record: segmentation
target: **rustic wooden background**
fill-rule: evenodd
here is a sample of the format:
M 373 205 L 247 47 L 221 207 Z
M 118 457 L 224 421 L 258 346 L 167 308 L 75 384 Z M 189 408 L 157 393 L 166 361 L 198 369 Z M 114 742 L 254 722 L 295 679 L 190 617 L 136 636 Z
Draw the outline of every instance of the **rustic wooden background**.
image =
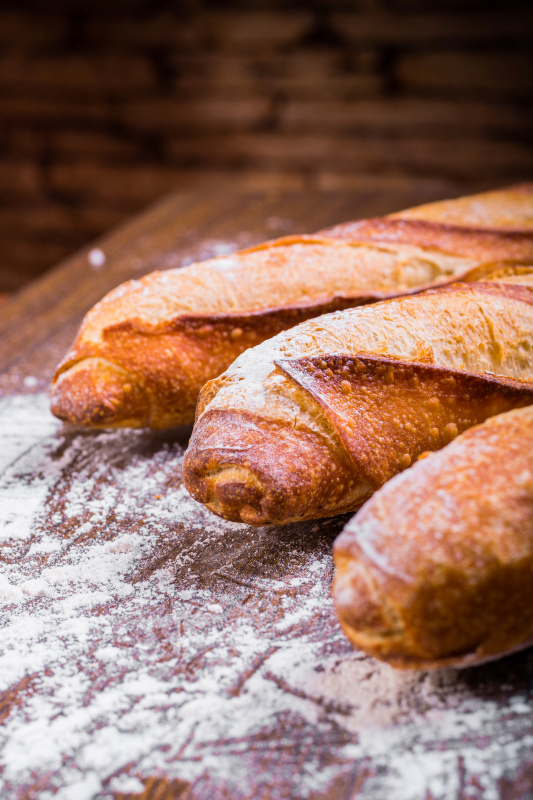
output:
M 252 191 L 378 190 L 386 194 L 407 190 L 413 184 L 444 196 L 533 177 L 533 12 L 525 0 L 310 0 L 187 0 L 2 0 L 0 12 L 0 291 L 15 290 L 78 247 L 171 189 L 219 188 L 226 181 Z
M 156 268 L 175 267 L 280 233 L 294 233 L 326 226 L 342 219 L 381 214 L 438 197 L 412 182 L 408 190 L 385 196 L 379 189 L 355 192 L 296 192 L 269 196 L 211 191 L 175 194 L 76 255 L 0 308 L 0 795 L 11 800 L 303 800 L 525 800 L 533 796 L 533 649 L 474 669 L 398 672 L 353 649 L 340 630 L 331 601 L 332 545 L 346 518 L 256 529 L 218 519 L 188 496 L 181 483 L 181 460 L 190 430 L 84 432 L 62 425 L 49 414 L 46 391 L 56 363 L 67 348 L 83 313 L 113 285 Z M 102 251 L 100 259 L 91 258 L 91 247 Z

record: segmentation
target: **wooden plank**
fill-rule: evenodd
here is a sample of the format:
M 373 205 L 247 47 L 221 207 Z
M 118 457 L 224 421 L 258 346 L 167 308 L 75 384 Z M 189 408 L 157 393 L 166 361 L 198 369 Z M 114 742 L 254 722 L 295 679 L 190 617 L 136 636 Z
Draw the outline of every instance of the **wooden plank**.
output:
M 400 800 L 528 797 L 533 790 L 533 650 L 466 671 L 396 672 L 352 649 L 339 629 L 330 597 L 331 546 L 344 518 L 258 529 L 219 520 L 189 498 L 181 483 L 181 459 L 190 430 L 85 432 L 63 426 L 49 415 L 46 384 L 87 308 L 119 281 L 285 233 L 314 229 L 346 219 L 382 213 L 435 198 L 416 185 L 410 193 L 318 193 L 260 196 L 226 193 L 174 195 L 81 252 L 0 308 L 0 508 L 2 644 L 0 655 L 1 785 L 5 797 L 113 798 L 206 800 L 392 798 Z M 97 246 L 107 257 L 100 270 L 90 266 L 87 254 Z

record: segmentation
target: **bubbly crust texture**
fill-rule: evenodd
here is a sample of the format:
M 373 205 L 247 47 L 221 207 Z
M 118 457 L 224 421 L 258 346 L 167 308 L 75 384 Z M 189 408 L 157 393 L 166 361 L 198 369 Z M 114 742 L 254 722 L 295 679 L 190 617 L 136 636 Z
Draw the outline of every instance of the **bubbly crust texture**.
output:
M 355 509 L 392 475 L 410 465 L 423 451 L 440 449 L 463 430 L 501 412 L 533 402 L 533 294 L 528 287 L 493 283 L 461 284 L 325 316 L 303 323 L 242 354 L 222 376 L 206 385 L 199 398 L 198 416 L 183 466 L 184 482 L 193 496 L 221 516 L 258 525 L 327 516 Z
M 456 280 L 485 275 L 498 262 L 533 264 L 533 195 L 528 187 L 516 188 L 425 206 L 385 218 L 341 225 L 318 234 L 288 237 L 182 269 L 157 272 L 117 287 L 87 314 L 72 347 L 58 367 L 52 389 L 52 412 L 61 419 L 90 427 L 126 426 L 162 428 L 193 421 L 197 396 L 204 383 L 220 374 L 240 353 L 279 332 L 318 315 L 421 290 Z M 457 218 L 464 217 L 466 226 L 460 227 Z M 515 226 L 506 223 L 515 214 Z M 122 392 L 120 382 L 131 388 Z
M 533 643 L 533 406 L 493 417 L 484 423 L 467 431 L 438 453 L 432 454 L 389 482 L 353 517 L 335 543 L 336 572 L 332 591 L 343 630 L 356 646 L 396 667 L 467 666 L 491 660 Z

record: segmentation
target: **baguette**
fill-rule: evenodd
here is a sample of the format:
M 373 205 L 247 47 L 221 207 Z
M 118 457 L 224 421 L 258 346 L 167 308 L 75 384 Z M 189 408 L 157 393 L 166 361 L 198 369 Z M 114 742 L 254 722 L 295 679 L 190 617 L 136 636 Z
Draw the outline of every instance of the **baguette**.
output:
M 193 421 L 197 396 L 204 383 L 220 374 L 244 350 L 304 320 L 329 312 L 365 304 L 466 278 L 476 269 L 481 276 L 495 262 L 533 263 L 533 185 L 528 185 L 426 206 L 381 219 L 342 225 L 313 235 L 288 237 L 182 269 L 158 272 L 124 284 L 110 293 L 87 314 L 73 345 L 57 369 L 52 386 L 52 412 L 62 420 L 90 427 L 142 427 L 162 428 Z
M 431 455 L 388 483 L 353 517 L 335 543 L 336 572 L 333 585 L 333 595 L 343 629 L 354 645 L 396 667 L 467 666 L 496 658 L 533 643 L 533 407 L 528 407 L 498 416 L 466 432 L 440 452 Z
M 200 394 L 197 419 L 183 465 L 184 483 L 193 497 L 224 518 L 259 525 L 329 516 L 356 509 L 382 484 L 415 461 L 422 452 L 440 449 L 460 432 L 498 413 L 533 402 L 533 292 L 526 286 L 497 283 L 460 284 L 312 319 L 242 354 L 223 375 L 207 384 Z

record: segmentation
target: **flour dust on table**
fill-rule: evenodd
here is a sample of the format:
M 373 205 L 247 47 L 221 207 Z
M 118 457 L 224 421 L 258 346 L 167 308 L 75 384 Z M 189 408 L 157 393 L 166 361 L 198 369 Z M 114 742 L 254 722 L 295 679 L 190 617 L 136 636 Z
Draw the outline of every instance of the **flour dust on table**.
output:
M 393 797 L 397 800 L 468 797 L 496 800 L 507 781 L 515 780 L 533 745 L 532 655 L 529 651 L 477 670 L 401 673 L 352 650 L 339 629 L 330 597 L 332 543 L 345 519 L 257 529 L 217 519 L 188 495 L 181 484 L 181 462 L 188 430 L 86 433 L 62 427 L 48 412 L 48 399 L 41 394 L 0 399 L 0 511 L 2 631 L 0 660 L 1 790 L 6 797 L 103 800 L 121 793 L 135 798 L 154 779 L 178 787 L 182 798 L 246 798 Z

